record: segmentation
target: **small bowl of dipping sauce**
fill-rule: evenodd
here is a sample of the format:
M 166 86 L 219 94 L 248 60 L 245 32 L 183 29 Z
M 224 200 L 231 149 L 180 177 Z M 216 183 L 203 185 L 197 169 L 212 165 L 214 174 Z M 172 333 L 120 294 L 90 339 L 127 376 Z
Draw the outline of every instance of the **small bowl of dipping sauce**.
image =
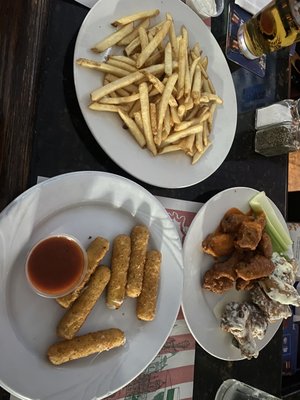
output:
M 87 266 L 87 253 L 79 241 L 71 235 L 61 234 L 48 236 L 36 243 L 30 251 L 26 260 L 25 270 L 28 283 L 35 292 L 41 296 L 51 298 L 57 298 L 66 295 L 75 290 L 82 281 L 86 272 Z

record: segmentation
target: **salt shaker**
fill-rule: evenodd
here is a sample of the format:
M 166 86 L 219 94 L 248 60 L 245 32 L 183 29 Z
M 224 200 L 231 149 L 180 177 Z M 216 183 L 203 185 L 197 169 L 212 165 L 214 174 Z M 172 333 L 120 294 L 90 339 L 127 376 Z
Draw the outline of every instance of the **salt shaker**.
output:
M 255 151 L 265 156 L 272 156 L 289 153 L 300 149 L 300 131 L 299 100 L 294 100 L 286 99 L 267 107 L 257 109 L 256 113 L 255 130 L 256 128 L 255 143 Z

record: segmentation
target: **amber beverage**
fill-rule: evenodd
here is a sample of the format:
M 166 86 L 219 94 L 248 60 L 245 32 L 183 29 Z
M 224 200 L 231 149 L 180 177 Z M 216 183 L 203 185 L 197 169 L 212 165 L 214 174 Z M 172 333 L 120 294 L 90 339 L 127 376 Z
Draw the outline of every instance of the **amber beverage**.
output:
M 240 27 L 238 34 L 238 38 L 240 50 L 247 58 L 254 59 L 259 57 L 264 54 L 276 51 L 280 49 L 291 45 L 300 40 L 300 1 L 292 0 L 273 0 L 264 8 Z

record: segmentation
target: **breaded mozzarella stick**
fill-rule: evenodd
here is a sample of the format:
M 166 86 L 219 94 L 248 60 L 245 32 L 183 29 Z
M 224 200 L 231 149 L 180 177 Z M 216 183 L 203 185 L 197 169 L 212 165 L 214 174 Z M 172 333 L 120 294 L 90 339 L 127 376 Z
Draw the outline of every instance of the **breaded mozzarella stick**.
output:
M 93 273 L 100 262 L 104 257 L 109 248 L 109 242 L 104 238 L 100 237 L 96 237 L 93 241 L 89 246 L 87 250 L 88 263 L 87 270 L 86 274 L 81 284 L 74 291 L 67 295 L 56 299 L 56 300 L 62 307 L 67 308 L 77 299 L 81 291 Z
M 50 346 L 47 353 L 49 360 L 52 364 L 57 365 L 73 360 L 85 357 L 95 353 L 100 353 L 124 345 L 126 341 L 125 334 L 121 330 L 114 328 L 99 331 L 76 337 L 70 340 L 58 342 Z
M 117 236 L 114 240 L 113 244 L 111 266 L 111 278 L 108 285 L 107 292 L 106 303 L 108 307 L 112 309 L 116 309 L 120 307 L 124 301 L 125 295 L 125 289 L 127 281 L 127 275 L 131 250 L 131 240 L 129 236 L 123 234 Z
M 137 303 L 136 312 L 137 316 L 140 320 L 149 321 L 153 320 L 155 317 L 158 291 L 160 275 L 161 257 L 161 253 L 156 250 L 152 250 L 147 252 L 146 261 L 144 269 L 144 275 L 143 282 L 142 291 L 140 295 L 137 299 Z
M 99 266 L 96 270 L 91 277 L 87 285 L 87 287 L 80 295 L 77 299 L 66 312 L 59 323 L 57 330 L 57 335 L 65 339 L 72 339 L 83 324 L 91 311 L 95 305 L 109 281 L 111 273 L 109 268 L 106 266 Z
M 137 297 L 141 294 L 142 287 L 144 268 L 149 237 L 149 229 L 145 226 L 136 226 L 132 229 L 131 236 L 131 253 L 128 273 L 126 291 L 127 296 L 132 297 Z

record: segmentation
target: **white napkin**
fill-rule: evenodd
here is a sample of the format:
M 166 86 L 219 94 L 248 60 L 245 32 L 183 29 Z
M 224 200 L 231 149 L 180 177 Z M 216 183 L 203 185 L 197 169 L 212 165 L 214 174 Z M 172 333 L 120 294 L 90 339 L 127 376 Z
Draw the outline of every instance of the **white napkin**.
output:
M 263 8 L 269 3 L 270 3 L 270 0 L 235 0 L 235 4 L 239 5 L 242 8 L 252 14 L 255 14 Z

